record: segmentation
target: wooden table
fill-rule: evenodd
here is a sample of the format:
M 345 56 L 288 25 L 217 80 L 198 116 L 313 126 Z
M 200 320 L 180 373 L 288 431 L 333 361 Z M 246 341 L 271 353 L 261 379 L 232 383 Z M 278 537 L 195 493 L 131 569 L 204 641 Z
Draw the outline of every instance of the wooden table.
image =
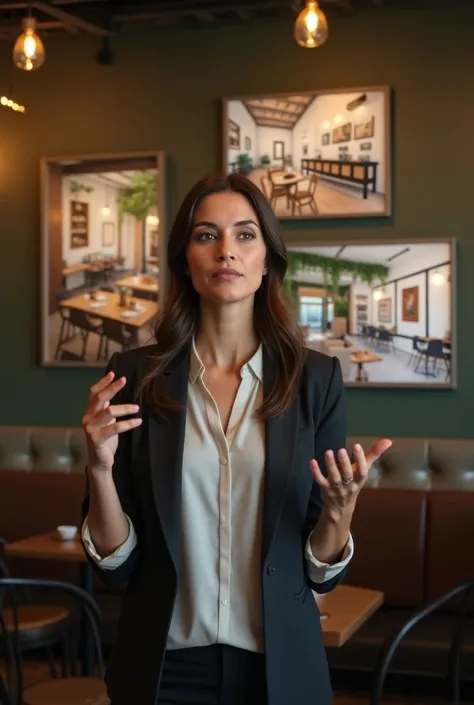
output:
M 148 293 L 158 293 L 158 283 L 157 278 L 149 276 L 129 276 L 115 282 L 115 285 L 129 288 L 139 292 L 142 291 Z M 148 280 L 154 280 L 151 282 Z
M 75 539 L 64 541 L 55 530 L 47 533 L 4 544 L 4 551 L 7 556 L 32 559 L 55 560 L 80 563 L 81 571 L 81 586 L 88 594 L 93 595 L 93 574 L 92 567 L 86 558 L 80 537 L 78 533 Z M 83 646 L 82 661 L 83 675 L 92 675 L 93 671 L 94 651 L 92 632 L 88 619 L 84 616 L 82 623 L 82 636 Z
M 66 541 L 62 539 L 56 531 L 49 533 L 35 536 L 5 544 L 5 554 L 9 556 L 20 558 L 30 558 L 78 562 L 86 564 L 86 559 L 82 545 L 78 534 L 75 539 Z
M 99 301 L 90 299 L 90 295 L 82 295 L 63 300 L 60 304 L 63 307 L 76 309 L 84 312 L 94 317 L 105 318 L 116 321 L 136 329 L 140 328 L 149 322 L 157 313 L 158 307 L 156 302 L 140 299 L 139 303 L 141 308 L 140 312 L 135 315 L 130 315 L 128 308 L 119 304 L 120 299 L 120 295 L 116 293 L 101 292 L 98 293 L 103 298 Z
M 342 647 L 358 629 L 378 610 L 383 603 L 383 593 L 379 591 L 344 585 L 339 585 L 331 592 L 324 595 L 315 595 L 321 615 L 321 623 L 324 645 L 328 647 Z
M 370 363 L 379 362 L 384 359 L 373 352 L 369 350 L 359 350 L 361 351 L 352 354 L 351 358 L 351 362 L 358 365 L 356 381 L 367 381 L 368 377 L 367 373 L 363 367 L 364 363 Z
M 306 177 L 299 173 L 295 172 L 278 172 L 271 175 L 271 179 L 270 179 L 274 186 L 283 187 L 290 187 L 298 183 L 306 178 Z

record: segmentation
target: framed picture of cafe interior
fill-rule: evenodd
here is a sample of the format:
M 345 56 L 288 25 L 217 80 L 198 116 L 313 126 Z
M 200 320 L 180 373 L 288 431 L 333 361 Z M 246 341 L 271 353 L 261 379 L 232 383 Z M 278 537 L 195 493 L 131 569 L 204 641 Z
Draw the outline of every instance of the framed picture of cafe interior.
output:
M 346 386 L 452 388 L 456 386 L 455 294 L 456 288 L 455 243 L 450 239 L 392 241 L 384 239 L 368 241 L 338 241 L 292 244 L 288 246 L 289 264 L 283 292 L 303 331 L 307 347 L 339 358 Z
M 226 172 L 241 173 L 249 177 L 262 190 L 280 219 L 383 217 L 391 214 L 391 92 L 388 86 L 379 86 L 277 94 L 266 94 L 225 98 L 223 102 L 223 167 Z
M 164 155 L 155 152 L 102 155 L 76 155 L 41 159 L 41 184 L 42 292 L 42 364 L 52 366 L 104 366 L 113 352 L 144 344 L 150 340 L 151 328 L 159 307 L 164 243 Z

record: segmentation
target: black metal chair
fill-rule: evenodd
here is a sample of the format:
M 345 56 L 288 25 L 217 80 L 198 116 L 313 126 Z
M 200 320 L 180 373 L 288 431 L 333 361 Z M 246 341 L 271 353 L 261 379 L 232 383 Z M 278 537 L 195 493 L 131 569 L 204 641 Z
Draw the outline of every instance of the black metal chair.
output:
M 104 682 L 104 663 L 101 645 L 100 630 L 102 620 L 100 611 L 95 600 L 82 589 L 72 584 L 60 581 L 22 578 L 0 578 L 0 640 L 7 656 L 8 692 L 12 705 L 48 705 L 52 703 L 66 703 L 72 700 L 77 705 L 109 705 Z M 15 629 L 6 629 L 2 610 L 3 594 L 15 587 L 61 591 L 80 603 L 91 627 L 97 666 L 97 677 L 70 677 L 53 679 L 23 689 L 23 684 L 18 625 L 18 611 L 13 601 L 12 605 Z
M 67 675 L 71 666 L 71 655 L 74 651 L 74 617 L 65 605 L 43 604 L 37 604 L 27 589 L 22 589 L 20 594 L 13 590 L 8 591 L 11 605 L 3 606 L 0 598 L 0 604 L 5 630 L 10 631 L 15 628 L 14 621 L 16 615 L 17 622 L 19 653 L 20 657 L 26 652 L 39 649 L 44 649 L 47 655 L 51 677 L 56 679 L 57 673 L 54 661 L 52 647 L 60 645 L 67 660 L 63 660 L 62 669 L 63 675 Z M 0 557 L 0 578 L 7 578 L 11 577 L 4 561 Z M 4 538 L 0 536 L 0 546 L 6 543 Z M 12 609 L 14 605 L 16 612 Z
M 400 643 L 409 631 L 424 618 L 430 615 L 455 597 L 463 595 L 455 620 L 450 651 L 447 676 L 451 682 L 452 702 L 456 705 L 460 704 L 461 664 L 462 647 L 465 633 L 465 624 L 469 605 L 474 594 L 474 582 L 469 581 L 458 585 L 414 614 L 403 626 L 399 631 L 386 641 L 381 651 L 375 673 L 371 694 L 370 705 L 381 705 L 382 701 L 385 682 L 391 662 Z

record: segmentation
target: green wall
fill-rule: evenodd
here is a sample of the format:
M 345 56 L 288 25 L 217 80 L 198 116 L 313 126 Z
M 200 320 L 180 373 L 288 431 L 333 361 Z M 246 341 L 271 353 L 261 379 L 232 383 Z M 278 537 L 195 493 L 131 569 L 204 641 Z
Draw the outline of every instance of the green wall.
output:
M 117 39 L 115 66 L 101 68 L 92 60 L 99 44 L 94 39 L 69 36 L 46 41 L 47 61 L 39 72 L 29 75 L 13 69 L 9 45 L 0 45 L 0 80 L 7 86 L 13 79 L 18 95 L 29 107 L 24 117 L 0 108 L 0 217 L 1 385 L 0 424 L 79 425 L 88 389 L 98 372 L 84 369 L 44 369 L 39 366 L 39 201 L 38 163 L 40 156 L 79 152 L 103 152 L 162 149 L 168 153 L 168 203 L 170 217 L 187 189 L 203 174 L 220 166 L 220 97 L 231 94 L 292 91 L 388 83 L 394 91 L 394 216 L 390 219 L 329 222 L 303 222 L 284 228 L 288 241 L 309 237 L 456 237 L 458 244 L 458 390 L 347 389 L 350 433 L 360 434 L 472 436 L 474 332 L 472 306 L 474 294 L 473 138 L 474 86 L 474 7 L 446 11 L 371 11 L 331 21 L 331 38 L 323 49 L 312 51 L 299 48 L 292 39 L 292 25 L 284 22 L 199 30 L 169 30 Z

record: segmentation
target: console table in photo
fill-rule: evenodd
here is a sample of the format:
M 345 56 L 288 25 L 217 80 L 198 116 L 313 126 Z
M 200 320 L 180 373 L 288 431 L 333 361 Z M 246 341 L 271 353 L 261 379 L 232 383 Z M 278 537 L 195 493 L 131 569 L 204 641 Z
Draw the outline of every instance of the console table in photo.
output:
M 362 186 L 362 192 L 364 200 L 368 198 L 369 187 L 372 187 L 372 191 L 376 193 L 377 172 L 378 162 L 366 161 L 347 161 L 324 159 L 301 159 L 301 169 L 303 173 L 308 174 L 314 173 L 332 179 L 345 181 L 354 184 Z

